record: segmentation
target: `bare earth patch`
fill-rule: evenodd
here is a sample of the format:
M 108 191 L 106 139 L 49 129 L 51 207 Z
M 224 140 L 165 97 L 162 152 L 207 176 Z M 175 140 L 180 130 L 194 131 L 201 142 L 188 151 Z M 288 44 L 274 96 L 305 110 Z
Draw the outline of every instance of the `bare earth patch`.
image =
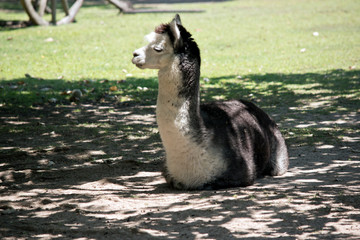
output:
M 308 135 L 301 130 L 313 121 L 305 114 L 292 121 L 280 122 L 289 146 L 290 168 L 287 174 L 280 177 L 259 179 L 255 185 L 245 188 L 234 188 L 216 191 L 197 191 L 187 192 L 172 190 L 166 185 L 161 173 L 164 156 L 155 121 L 155 106 L 128 105 L 101 105 L 81 104 L 76 106 L 44 107 L 12 111 L 1 108 L 0 122 L 4 127 L 1 133 L 0 146 L 0 238 L 5 239 L 167 239 L 175 238 L 186 239 L 267 239 L 271 238 L 294 239 L 360 239 L 360 172 L 359 133 L 352 130 L 360 121 L 359 112 L 349 113 L 345 116 L 327 115 L 317 120 L 319 129 Z M 334 124 L 348 131 L 327 131 Z M 308 141 L 316 136 L 317 141 Z M 291 128 L 299 130 L 286 130 Z

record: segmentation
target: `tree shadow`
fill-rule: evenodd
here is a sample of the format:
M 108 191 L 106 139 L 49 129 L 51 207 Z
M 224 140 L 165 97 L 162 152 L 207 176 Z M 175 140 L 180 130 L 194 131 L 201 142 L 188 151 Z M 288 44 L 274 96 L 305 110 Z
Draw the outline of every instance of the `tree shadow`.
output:
M 131 79 L 124 81 L 100 79 L 94 80 L 86 79 L 75 82 L 57 79 L 22 78 L 1 83 L 0 134 L 0 215 L 1 236 L 17 238 L 48 238 L 59 239 L 68 238 L 103 239 L 160 238 L 265 239 L 276 237 L 283 239 L 310 238 L 346 239 L 359 237 L 359 209 L 360 157 L 358 146 L 360 141 L 359 114 L 360 71 L 333 70 L 325 73 L 245 75 L 241 79 L 236 76 L 227 76 L 211 79 L 209 83 L 203 82 L 202 98 L 207 101 L 219 98 L 245 98 L 253 101 L 272 115 L 281 126 L 289 147 L 290 169 L 285 176 L 259 179 L 255 185 L 245 188 L 234 188 L 215 191 L 179 191 L 168 188 L 160 173 L 164 158 L 164 154 L 155 121 L 156 79 Z M 71 102 L 70 95 L 60 95 L 64 91 L 75 88 L 88 90 L 77 103 Z M 54 104 L 48 101 L 52 98 L 58 98 L 58 102 Z M 113 86 L 117 86 L 117 91 L 108 90 Z
M 346 71 L 341 69 L 329 71 L 325 73 L 282 74 L 247 75 L 238 80 L 235 75 L 211 79 L 210 83 L 217 86 L 203 90 L 203 100 L 210 100 L 220 96 L 225 99 L 232 98 L 245 98 L 253 101 L 266 110 L 276 116 L 281 114 L 285 118 L 285 123 L 289 125 L 301 126 L 302 121 L 314 126 L 322 127 L 326 126 L 326 122 L 320 120 L 336 121 L 348 116 L 350 112 L 357 112 L 360 97 L 359 94 L 360 71 Z M 300 112 L 302 120 L 296 119 Z
M 15 21 L 9 20 L 1 20 L 0 18 L 0 31 L 15 30 L 23 28 L 28 28 L 26 27 L 35 26 L 30 22 L 32 21 L 28 21 L 14 20 Z

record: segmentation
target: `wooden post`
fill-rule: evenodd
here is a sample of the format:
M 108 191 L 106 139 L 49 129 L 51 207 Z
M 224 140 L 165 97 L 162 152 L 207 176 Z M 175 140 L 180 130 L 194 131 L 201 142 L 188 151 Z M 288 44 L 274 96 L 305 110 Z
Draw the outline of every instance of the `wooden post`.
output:
M 44 14 L 47 6 L 46 3 L 47 5 L 47 0 L 40 0 L 39 4 L 38 11 L 39 16 L 43 17 Z
M 69 8 L 68 1 L 66 0 L 62 0 L 63 9 L 67 17 L 68 15 L 69 17 Z
M 51 0 L 51 6 L 52 14 L 52 18 L 51 23 L 54 25 L 56 25 L 56 0 Z

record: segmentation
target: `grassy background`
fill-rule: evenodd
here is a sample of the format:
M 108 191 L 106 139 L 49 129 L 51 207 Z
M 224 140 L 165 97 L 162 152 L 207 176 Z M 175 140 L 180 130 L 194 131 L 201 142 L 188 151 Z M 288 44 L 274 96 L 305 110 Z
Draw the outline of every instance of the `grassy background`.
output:
M 204 76 L 210 77 L 263 72 L 302 73 L 349 67 L 358 64 L 360 49 L 360 21 L 357 14 L 360 10 L 360 4 L 354 1 L 231 1 L 218 3 L 186 4 L 165 6 L 169 8 L 182 9 L 202 8 L 206 13 L 190 14 L 182 14 L 183 23 L 194 36 L 202 51 L 203 64 L 202 71 Z M 63 74 L 67 79 L 100 78 L 116 79 L 124 77 L 123 68 L 139 76 L 143 76 L 141 71 L 134 68 L 130 61 L 133 50 L 143 45 L 143 36 L 160 23 L 170 21 L 174 14 L 153 14 L 117 15 L 117 8 L 103 5 L 92 7 L 84 5 L 77 16 L 78 23 L 64 26 L 41 28 L 35 27 L 11 31 L 2 30 L 0 41 L 2 59 L 1 64 L 1 78 L 8 79 L 23 77 L 27 73 L 45 78 L 55 78 Z M 17 12 L 0 11 L 0 19 L 16 20 L 28 18 L 23 11 Z M 46 43 L 43 41 L 51 36 L 55 42 Z M 313 32 L 320 32 L 318 37 L 313 37 Z M 302 48 L 307 49 L 303 54 L 299 53 Z M 155 74 L 146 71 L 146 76 Z M 11 37 L 11 41 L 6 40 Z
M 151 5 L 151 7 L 182 9 L 204 9 L 205 13 L 181 14 L 183 24 L 193 35 L 200 47 L 202 56 L 202 81 L 205 77 L 210 81 L 203 81 L 203 95 L 204 100 L 235 98 L 246 98 L 255 100 L 263 107 L 269 109 L 283 105 L 289 107 L 310 103 L 316 100 L 340 95 L 347 100 L 347 104 L 356 107 L 359 99 L 359 75 L 360 45 L 360 5 L 355 1 L 328 0 L 324 1 L 267 0 L 244 0 L 207 3 L 196 3 L 161 5 Z M 154 103 L 157 89 L 156 71 L 151 70 L 141 71 L 131 64 L 132 51 L 144 45 L 143 37 L 160 23 L 170 21 L 174 14 L 152 14 L 118 15 L 118 10 L 109 4 L 84 4 L 77 16 L 77 23 L 63 26 L 33 27 L 18 29 L 2 28 L 0 32 L 0 102 L 2 106 L 35 105 L 47 103 L 52 98 L 56 98 L 58 104 L 69 104 L 69 96 L 63 92 L 79 88 L 85 93 L 84 101 L 97 101 L 104 100 L 147 102 Z M 26 14 L 12 5 L 12 10 L 0 9 L 0 20 L 27 20 Z M 336 106 L 329 106 L 329 112 L 337 110 Z M 318 32 L 320 36 L 314 36 L 313 32 Z M 115 91 L 108 90 L 115 85 Z M 46 41 L 51 37 L 53 41 Z

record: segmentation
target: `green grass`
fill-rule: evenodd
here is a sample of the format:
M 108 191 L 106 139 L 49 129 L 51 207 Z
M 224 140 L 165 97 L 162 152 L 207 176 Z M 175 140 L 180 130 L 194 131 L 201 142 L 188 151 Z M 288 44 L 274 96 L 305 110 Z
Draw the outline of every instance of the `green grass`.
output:
M 193 35 L 201 50 L 202 62 L 202 98 L 207 101 L 217 99 L 244 98 L 253 100 L 282 121 L 291 122 L 290 118 L 298 119 L 299 114 L 311 114 L 315 121 L 320 121 L 322 117 L 357 112 L 360 100 L 360 22 L 360 5 L 357 1 L 345 0 L 305 1 L 285 0 L 246 0 L 211 3 L 202 3 L 163 5 L 162 8 L 186 9 L 204 9 L 205 13 L 181 14 L 183 24 Z M 55 104 L 70 104 L 70 96 L 63 93 L 80 88 L 84 94 L 82 101 L 95 103 L 103 101 L 118 102 L 132 101 L 142 104 L 155 104 L 157 88 L 156 70 L 139 70 L 131 64 L 132 52 L 145 44 L 143 37 L 160 23 L 169 22 L 174 14 L 150 14 L 118 15 L 118 10 L 112 6 L 84 4 L 76 18 L 78 23 L 63 26 L 33 27 L 18 29 L 2 28 L 0 32 L 0 103 L 2 107 L 28 106 L 47 104 L 54 98 L 58 99 Z M 10 10 L 0 10 L 0 20 L 28 20 L 23 10 L 19 11 L 12 5 Z M 314 36 L 313 32 L 318 32 L 319 36 Z M 54 41 L 46 41 L 50 37 Z M 110 90 L 116 85 L 115 91 Z M 206 77 L 210 81 L 203 81 Z
M 182 14 L 183 23 L 193 35 L 200 47 L 202 54 L 202 75 L 209 78 L 233 75 L 244 75 L 250 73 L 302 73 L 323 71 L 337 69 L 346 69 L 350 66 L 359 65 L 360 41 L 360 21 L 358 17 L 360 6 L 356 1 L 283 1 L 233 1 L 217 3 L 170 5 L 166 8 L 200 8 L 206 10 L 206 13 L 190 14 Z M 50 27 L 32 27 L 24 29 L 1 31 L 0 40 L 1 63 L 0 72 L 2 81 L 20 78 L 26 73 L 47 79 L 55 79 L 62 75 L 66 80 L 99 79 L 119 80 L 126 77 L 123 68 L 137 77 L 143 78 L 157 75 L 153 71 L 142 71 L 135 68 L 130 61 L 133 50 L 144 44 L 143 37 L 160 23 L 170 21 L 174 14 L 153 14 L 117 15 L 118 10 L 111 6 L 92 7 L 84 6 L 77 16 L 77 23 L 64 26 Z M 27 19 L 24 11 L 12 12 L 0 11 L 0 19 L 14 20 Z M 54 38 L 54 42 L 44 42 L 49 37 Z M 313 36 L 313 32 L 319 32 L 319 37 Z M 304 47 L 306 52 L 300 52 Z

